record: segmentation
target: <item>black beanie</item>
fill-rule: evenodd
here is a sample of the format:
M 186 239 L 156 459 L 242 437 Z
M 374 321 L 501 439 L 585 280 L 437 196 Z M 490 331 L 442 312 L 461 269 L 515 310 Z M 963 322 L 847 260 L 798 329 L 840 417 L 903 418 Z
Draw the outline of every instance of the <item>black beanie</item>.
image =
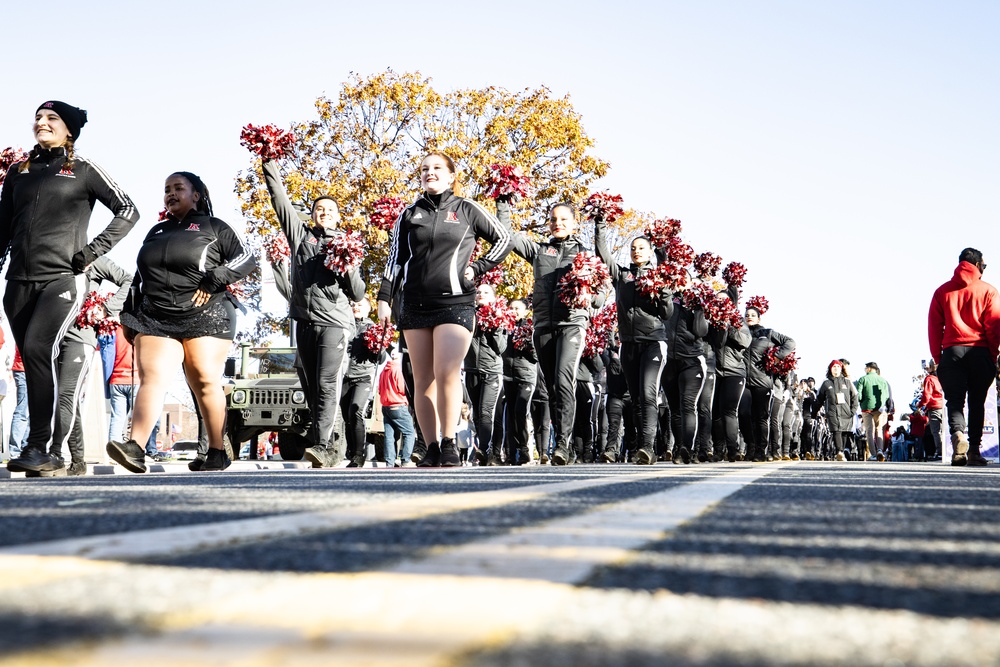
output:
M 46 101 L 37 108 L 36 113 L 43 108 L 51 110 L 58 114 L 66 125 L 68 130 L 74 141 L 78 139 L 81 129 L 87 123 L 87 111 L 60 101 Z

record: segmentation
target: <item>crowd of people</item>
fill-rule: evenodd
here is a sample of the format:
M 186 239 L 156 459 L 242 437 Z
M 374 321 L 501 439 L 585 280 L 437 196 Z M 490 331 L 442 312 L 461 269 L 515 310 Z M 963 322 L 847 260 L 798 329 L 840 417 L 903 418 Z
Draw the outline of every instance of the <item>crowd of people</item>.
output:
M 337 200 L 320 195 L 304 222 L 290 202 L 274 159 L 262 160 L 265 185 L 289 250 L 285 292 L 295 333 L 300 375 L 312 418 L 306 457 L 314 467 L 360 466 L 371 460 L 362 413 L 377 386 L 386 427 L 386 458 L 393 463 L 399 433 L 401 460 L 422 467 L 630 462 L 638 465 L 738 461 L 932 458 L 942 456 L 943 401 L 947 401 L 956 465 L 985 465 L 979 453 L 985 388 L 996 376 L 1000 298 L 980 277 L 986 266 L 977 250 L 964 250 L 954 279 L 935 293 L 929 327 L 933 361 L 922 396 L 906 419 L 911 428 L 890 430 L 895 408 L 891 390 L 873 361 L 855 381 L 844 358 L 832 360 L 821 384 L 794 371 L 795 340 L 763 324 L 766 300 L 750 300 L 740 316 L 721 320 L 665 282 L 652 280 L 670 252 L 650 234 L 630 240 L 628 262 L 620 262 L 608 245 L 607 219 L 600 209 L 581 214 L 571 202 L 549 208 L 547 240 L 511 230 L 511 195 L 498 195 L 496 214 L 461 193 L 458 170 L 449 155 L 434 151 L 420 162 L 421 197 L 401 212 L 393 227 L 373 325 L 365 284 L 356 263 L 332 268 L 324 252 L 342 235 Z M 87 112 L 62 102 L 48 101 L 35 111 L 35 148 L 6 175 L 0 200 L 0 245 L 9 261 L 4 302 L 22 364 L 30 428 L 18 455 L 7 468 L 32 475 L 80 474 L 83 464 L 79 414 L 88 367 L 77 362 L 97 342 L 94 328 L 80 320 L 93 286 L 107 280 L 118 286 L 118 299 L 101 302 L 102 318 L 121 310 L 121 332 L 134 352 L 138 391 L 118 398 L 135 404 L 126 438 L 121 410 L 117 410 L 107 454 L 130 472 L 146 472 L 146 445 L 156 425 L 168 384 L 182 366 L 209 447 L 191 468 L 219 472 L 231 463 L 224 447 L 225 399 L 218 379 L 235 335 L 238 302 L 228 289 L 256 267 L 256 259 L 232 227 L 214 216 L 208 187 L 191 171 L 174 171 L 165 179 L 163 217 L 145 236 L 132 280 L 102 256 L 134 226 L 139 216 L 128 196 L 98 165 L 74 153 Z M 533 290 L 512 302 L 507 326 L 489 326 L 484 313 L 499 300 L 495 286 L 481 280 L 512 252 L 532 266 Z M 607 267 L 610 285 L 566 300 L 567 281 L 588 249 L 580 239 L 581 224 L 593 224 L 596 255 Z M 600 308 L 613 300 L 615 325 L 603 345 L 588 344 Z M 372 326 L 386 333 L 394 322 L 401 335 L 389 353 L 373 351 L 367 341 Z M 86 232 L 95 201 L 108 206 L 115 218 L 89 243 Z M 718 293 L 735 312 L 741 293 L 733 281 Z M 347 424 L 343 441 L 333 435 L 338 410 Z M 969 395 L 969 436 L 964 418 L 965 396 Z

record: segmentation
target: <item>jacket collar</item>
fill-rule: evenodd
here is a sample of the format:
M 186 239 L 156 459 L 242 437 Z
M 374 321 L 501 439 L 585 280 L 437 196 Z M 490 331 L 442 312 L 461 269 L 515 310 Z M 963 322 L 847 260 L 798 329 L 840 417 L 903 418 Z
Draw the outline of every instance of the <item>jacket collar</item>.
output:
M 39 145 L 36 144 L 32 150 L 29 157 L 32 161 L 39 160 L 49 161 L 66 157 L 67 153 L 65 147 L 43 148 Z
M 443 210 L 452 204 L 457 198 L 451 189 L 448 189 L 440 195 L 436 196 L 423 193 L 419 201 L 423 202 L 433 210 Z M 440 199 L 439 203 L 435 204 L 435 200 Z

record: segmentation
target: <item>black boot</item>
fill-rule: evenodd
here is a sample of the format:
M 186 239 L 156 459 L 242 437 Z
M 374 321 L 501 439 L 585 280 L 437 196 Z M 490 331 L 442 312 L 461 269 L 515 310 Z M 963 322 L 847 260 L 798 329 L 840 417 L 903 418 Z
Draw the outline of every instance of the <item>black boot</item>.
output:
M 439 467 L 441 462 L 441 454 L 439 442 L 431 442 L 427 447 L 426 453 L 424 457 L 416 462 L 418 467 Z

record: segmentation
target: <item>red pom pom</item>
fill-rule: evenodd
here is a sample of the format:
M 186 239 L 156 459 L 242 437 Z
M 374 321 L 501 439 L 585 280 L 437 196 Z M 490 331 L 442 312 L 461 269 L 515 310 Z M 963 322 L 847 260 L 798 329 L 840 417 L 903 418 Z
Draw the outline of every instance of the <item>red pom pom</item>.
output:
M 280 232 L 276 232 L 269 235 L 265 240 L 263 244 L 266 257 L 271 263 L 289 259 L 290 255 L 290 248 L 284 233 Z
M 372 205 L 372 211 L 369 217 L 370 224 L 380 229 L 387 231 L 391 231 L 400 215 L 406 207 L 406 203 L 401 199 L 397 197 L 386 197 L 378 200 Z
M 21 148 L 7 147 L 0 154 L 0 184 L 2 184 L 6 176 L 9 169 L 14 165 L 28 159 L 28 153 Z
M 585 345 L 583 354 L 590 358 L 600 355 L 610 344 L 617 322 L 617 303 L 611 302 L 595 314 L 591 320 L 591 326 L 587 328 L 585 335 Z
M 753 308 L 762 316 L 766 313 L 769 307 L 767 299 L 762 296 L 753 296 L 746 303 L 746 309 Z
M 558 282 L 557 288 L 561 302 L 569 308 L 580 309 L 589 308 L 595 295 L 608 290 L 610 286 L 610 275 L 607 268 L 593 252 L 580 252 L 575 256 L 570 268 Z
M 477 286 L 485 284 L 496 287 L 503 283 L 503 270 L 499 265 L 481 275 L 476 277 L 475 282 Z
M 81 329 L 92 327 L 96 327 L 98 323 L 107 317 L 107 313 L 105 304 L 109 297 L 96 291 L 90 291 L 87 296 L 76 319 L 76 326 Z
M 490 171 L 485 184 L 487 196 L 497 199 L 503 196 L 513 197 L 522 196 L 527 196 L 527 188 L 530 183 L 530 179 L 524 175 L 520 167 L 509 165 L 494 164 L 490 166 Z
M 581 208 L 583 216 L 593 219 L 601 217 L 606 223 L 612 223 L 624 213 L 624 208 L 620 205 L 623 200 L 620 195 L 613 195 L 606 193 L 594 193 L 589 196 Z
M 516 317 L 513 311 L 508 305 L 506 299 L 502 297 L 497 297 L 493 303 L 481 305 L 477 307 L 477 326 L 484 331 L 498 331 L 500 330 L 510 332 L 515 328 L 516 322 Z
M 654 268 L 643 272 L 636 281 L 636 290 L 647 299 L 655 303 L 661 299 L 665 292 L 674 292 L 684 290 L 689 285 L 689 275 L 684 267 L 668 263 L 661 263 Z
M 248 123 L 241 132 L 241 144 L 262 158 L 271 160 L 289 157 L 293 154 L 295 143 L 295 137 L 290 132 L 282 130 L 273 125 L 267 125 L 259 127 Z
M 325 252 L 324 265 L 333 272 L 344 274 L 360 266 L 363 257 L 364 247 L 364 241 L 362 235 L 354 230 L 346 232 L 338 232 L 333 239 L 326 245 Z
M 376 324 L 368 328 L 363 335 L 363 339 L 368 350 L 373 354 L 378 354 L 387 349 L 394 339 L 396 334 L 396 329 L 394 325 L 390 323 L 384 327 L 380 324 Z
M 522 352 L 533 350 L 533 321 L 530 316 L 523 321 L 515 326 L 512 332 L 512 343 L 515 349 Z
M 644 230 L 644 236 L 649 239 L 653 247 L 664 247 L 668 245 L 672 239 L 678 236 L 681 231 L 681 221 L 674 219 L 658 219 L 649 224 Z
M 229 284 L 226 287 L 227 290 L 237 301 L 244 302 L 249 298 L 246 291 L 245 281 L 240 281 L 239 283 Z
M 164 221 L 168 219 L 168 212 L 166 208 L 164 208 L 159 212 L 157 221 L 160 222 Z
M 796 368 L 798 359 L 793 352 L 782 358 L 778 356 L 779 349 L 773 345 L 766 352 L 764 358 L 764 367 L 767 373 L 773 376 L 779 377 L 783 377 L 787 375 Z
M 693 262 L 696 275 L 702 279 L 707 279 L 715 276 L 722 264 L 722 258 L 710 252 L 705 252 L 696 256 Z
M 747 270 L 745 266 L 738 262 L 730 262 L 723 271 L 722 278 L 727 284 L 738 288 L 742 286 L 745 280 Z

